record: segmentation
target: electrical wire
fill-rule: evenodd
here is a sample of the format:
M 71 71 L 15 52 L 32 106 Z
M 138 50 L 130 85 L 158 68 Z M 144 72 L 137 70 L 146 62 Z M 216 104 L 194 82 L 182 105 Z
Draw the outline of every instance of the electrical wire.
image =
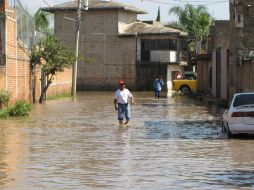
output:
M 183 2 L 191 4 L 192 3 L 202 3 L 202 2 L 205 4 L 199 4 L 202 5 L 208 5 L 206 6 L 211 5 L 224 3 L 228 2 L 224 0 L 218 1 L 212 1 L 209 3 L 206 2 L 208 1 L 201 1 L 203 0 L 197 1 L 181 1 L 183 0 L 179 1 L 179 3 Z M 145 1 L 149 1 L 154 3 L 163 4 L 172 5 L 176 6 L 174 5 L 180 5 L 178 4 L 172 3 L 156 0 L 142 0 Z M 176 1 L 178 0 L 173 0 Z M 197 4 L 196 6 L 198 6 Z
M 42 0 L 48 7 L 52 7 L 46 0 Z

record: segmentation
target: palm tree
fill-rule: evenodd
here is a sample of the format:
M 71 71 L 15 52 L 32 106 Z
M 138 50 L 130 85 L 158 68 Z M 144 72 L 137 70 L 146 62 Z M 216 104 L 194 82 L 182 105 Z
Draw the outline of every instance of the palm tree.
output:
M 49 29 L 50 24 L 49 17 L 50 17 L 49 13 L 45 12 L 40 9 L 38 9 L 34 16 L 35 22 L 35 27 L 36 31 L 38 31 L 44 33 L 49 33 L 50 31 L 50 27 Z
M 189 46 L 194 51 L 197 53 L 199 45 L 200 44 L 205 44 L 205 51 L 207 51 L 207 40 L 209 29 L 210 26 L 212 22 L 212 18 L 208 12 L 206 7 L 201 5 L 196 8 L 192 5 L 191 4 L 187 4 L 183 7 L 179 6 L 175 6 L 173 7 L 169 10 L 169 14 L 173 14 L 177 16 L 181 27 L 185 31 L 189 34 L 191 38 L 191 42 Z

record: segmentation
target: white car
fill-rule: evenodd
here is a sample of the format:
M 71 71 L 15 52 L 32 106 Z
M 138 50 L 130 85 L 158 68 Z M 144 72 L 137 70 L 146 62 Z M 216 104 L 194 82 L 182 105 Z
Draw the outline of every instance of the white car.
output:
M 222 128 L 222 132 L 228 133 L 226 134 L 229 136 L 236 134 L 244 133 L 249 134 L 254 134 L 254 92 L 252 93 L 235 93 L 229 105 L 228 109 L 225 110 L 223 114 Z

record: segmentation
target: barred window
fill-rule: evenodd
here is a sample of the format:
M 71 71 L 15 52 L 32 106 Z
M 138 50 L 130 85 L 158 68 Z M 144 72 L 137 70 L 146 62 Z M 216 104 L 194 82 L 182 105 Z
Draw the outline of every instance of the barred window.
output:
M 155 39 L 157 40 L 149 39 L 142 39 L 141 42 L 141 49 L 144 50 L 176 50 L 177 48 L 177 40 L 169 39 Z

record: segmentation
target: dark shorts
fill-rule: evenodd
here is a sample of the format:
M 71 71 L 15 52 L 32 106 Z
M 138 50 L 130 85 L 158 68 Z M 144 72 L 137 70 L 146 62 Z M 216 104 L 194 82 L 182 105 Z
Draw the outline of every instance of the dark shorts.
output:
M 123 120 L 125 115 L 125 119 L 128 120 L 130 119 L 130 107 L 128 103 L 126 104 L 122 104 L 118 103 L 118 120 Z

